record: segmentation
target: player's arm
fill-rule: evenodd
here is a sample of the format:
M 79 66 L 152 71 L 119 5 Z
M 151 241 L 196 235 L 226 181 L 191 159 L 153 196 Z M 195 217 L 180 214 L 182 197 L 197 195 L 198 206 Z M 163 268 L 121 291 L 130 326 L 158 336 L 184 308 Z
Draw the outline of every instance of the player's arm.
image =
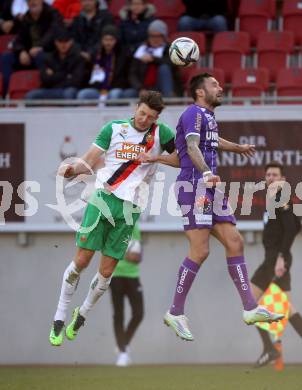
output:
M 223 151 L 228 151 L 236 153 L 245 155 L 247 157 L 252 157 L 255 153 L 255 145 L 249 144 L 243 144 L 241 145 L 227 140 L 221 137 L 219 137 L 218 146 L 219 149 Z
M 131 240 L 128 247 L 125 257 L 126 260 L 130 262 L 137 263 L 139 263 L 141 260 L 141 245 L 140 241 L 136 240 Z
M 190 158 L 195 167 L 201 172 L 206 180 L 215 183 L 221 182 L 219 176 L 213 174 L 208 166 L 205 161 L 204 156 L 203 156 L 199 147 L 200 139 L 200 135 L 190 134 L 186 137 L 187 149 L 187 151 Z
M 139 158 L 140 161 L 144 163 L 159 163 L 165 165 L 166 165 L 177 168 L 180 167 L 180 164 L 176 149 L 175 151 L 174 149 L 173 153 L 169 154 L 164 154 L 153 156 L 149 153 L 140 153 Z
M 85 154 L 81 157 L 73 164 L 63 164 L 59 167 L 58 174 L 67 178 L 90 172 L 92 169 L 100 159 L 104 153 L 104 150 L 100 149 L 100 148 L 93 144 Z
M 137 222 L 133 230 L 132 237 L 128 245 L 127 251 L 126 252 L 125 259 L 129 261 L 134 263 L 138 263 L 141 261 L 142 251 L 141 238 L 141 234 Z

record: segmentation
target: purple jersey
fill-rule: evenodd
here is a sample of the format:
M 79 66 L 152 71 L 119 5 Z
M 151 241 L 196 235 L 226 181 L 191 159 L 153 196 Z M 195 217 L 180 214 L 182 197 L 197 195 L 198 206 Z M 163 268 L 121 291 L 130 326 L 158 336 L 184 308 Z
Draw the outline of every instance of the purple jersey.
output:
M 183 112 L 177 125 L 176 138 L 176 147 L 180 163 L 181 170 L 186 170 L 191 169 L 194 177 L 201 177 L 201 172 L 199 172 L 192 162 L 187 152 L 187 148 L 186 139 L 188 135 L 194 134 L 200 136 L 200 140 L 199 147 L 207 165 L 215 175 L 217 171 L 217 159 L 218 137 L 218 129 L 214 114 L 214 113 L 206 109 L 195 104 L 192 104 Z

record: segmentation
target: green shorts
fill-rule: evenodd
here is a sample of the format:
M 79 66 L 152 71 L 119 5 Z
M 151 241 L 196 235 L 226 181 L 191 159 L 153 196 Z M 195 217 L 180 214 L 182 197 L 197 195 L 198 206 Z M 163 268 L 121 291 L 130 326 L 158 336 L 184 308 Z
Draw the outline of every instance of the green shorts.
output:
M 105 192 L 99 188 L 91 197 L 85 211 L 81 226 L 76 235 L 76 243 L 78 247 L 84 248 L 96 251 L 101 251 L 103 255 L 109 256 L 119 260 L 123 259 L 132 235 L 133 228 L 140 215 L 140 211 L 139 207 L 134 205 L 130 202 L 119 199 L 114 194 Z

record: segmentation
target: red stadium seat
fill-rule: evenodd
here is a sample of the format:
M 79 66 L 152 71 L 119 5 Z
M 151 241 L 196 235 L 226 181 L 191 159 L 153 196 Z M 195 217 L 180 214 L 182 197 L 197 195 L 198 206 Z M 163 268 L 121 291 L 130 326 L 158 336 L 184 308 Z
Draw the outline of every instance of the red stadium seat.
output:
M 37 70 L 27 70 L 23 71 L 18 71 L 12 74 L 9 85 L 9 99 L 23 99 L 26 93 L 32 90 L 40 87 L 40 72 Z
M 251 42 L 254 46 L 256 44 L 259 32 L 271 30 L 272 23 L 272 19 L 274 19 L 276 14 L 276 9 L 275 0 L 241 0 L 241 1 L 238 13 L 238 18 L 236 21 L 236 29 L 239 31 L 245 31 L 249 33 L 251 37 Z
M 238 69 L 234 71 L 232 79 L 232 97 L 257 97 L 264 96 L 264 93 L 268 90 L 269 86 L 269 73 L 268 69 L 262 68 L 256 69 Z
M 289 96 L 293 97 L 294 96 L 298 96 L 302 97 L 302 69 L 298 68 L 292 68 L 288 69 L 283 69 L 279 70 L 276 85 L 277 96 Z M 302 104 L 302 98 L 301 101 L 290 101 L 282 103 L 283 104 L 289 103 L 290 104 L 296 103 L 297 104 Z
M 302 4 L 301 0 L 287 0 L 283 2 L 283 8 L 282 13 L 283 17 L 281 19 L 282 29 L 294 32 L 297 45 L 302 45 Z
M 13 42 L 14 38 L 15 40 L 16 35 L 1 35 L 0 38 L 0 54 L 5 53 L 3 52 L 8 52 L 12 50 Z
M 286 31 L 282 32 L 272 31 L 270 32 L 264 32 L 260 33 L 257 46 L 257 50 L 256 59 L 257 67 L 264 67 L 270 69 L 270 77 L 271 81 L 276 81 L 277 73 L 280 68 L 289 67 L 290 63 L 290 55 L 294 49 L 294 37 L 292 32 Z
M 160 19 L 167 23 L 169 31 L 169 33 L 174 33 L 177 29 L 177 25 L 179 17 L 185 12 L 185 8 L 183 3 L 182 0 L 153 0 L 152 3 L 155 6 L 156 10 L 155 16 Z
M 213 68 L 222 68 L 225 72 L 226 81 L 229 82 L 231 79 L 233 69 L 238 68 L 245 68 L 246 56 L 250 51 L 250 38 L 248 32 L 221 32 L 216 34 L 214 38 L 212 51 L 213 53 L 211 57 L 211 64 Z
M 185 87 L 185 92 L 186 90 L 187 95 L 190 95 L 189 87 L 190 81 L 193 77 L 199 74 L 204 73 L 208 73 L 214 76 L 217 80 L 222 88 L 224 88 L 225 82 L 225 75 L 223 70 L 218 68 L 196 67 L 184 68 L 183 67 L 182 74 L 182 80 Z M 186 71 L 185 78 L 183 76 L 183 72 Z
M 183 3 L 182 0 L 153 0 L 152 3 L 155 6 L 156 10 L 156 17 L 161 18 L 169 17 L 172 18 L 177 18 L 181 16 L 185 11 L 185 8 Z
M 200 32 L 186 31 L 182 32 L 177 32 L 170 34 L 169 39 L 170 43 L 171 42 L 180 37 L 187 37 L 192 39 L 198 44 L 199 50 L 201 55 L 205 54 L 205 37 L 204 33 Z
M 127 1 L 125 0 L 111 0 L 109 4 L 109 10 L 115 18 L 119 19 L 119 13 L 122 7 L 123 8 L 127 3 Z

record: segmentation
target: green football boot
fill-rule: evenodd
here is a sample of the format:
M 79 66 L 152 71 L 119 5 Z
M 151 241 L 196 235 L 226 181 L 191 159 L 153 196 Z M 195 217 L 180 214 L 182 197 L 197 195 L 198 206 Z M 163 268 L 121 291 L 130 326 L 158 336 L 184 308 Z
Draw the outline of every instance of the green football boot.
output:
M 78 333 L 79 328 L 84 325 L 85 319 L 80 313 L 80 311 L 79 313 L 80 307 L 76 307 L 73 312 L 72 319 L 71 323 L 66 327 L 66 336 L 68 340 L 74 340 L 76 337 Z
M 59 346 L 63 343 L 64 337 L 64 322 L 60 320 L 57 320 L 53 322 L 53 325 L 50 332 L 49 339 L 51 345 L 55 346 Z

